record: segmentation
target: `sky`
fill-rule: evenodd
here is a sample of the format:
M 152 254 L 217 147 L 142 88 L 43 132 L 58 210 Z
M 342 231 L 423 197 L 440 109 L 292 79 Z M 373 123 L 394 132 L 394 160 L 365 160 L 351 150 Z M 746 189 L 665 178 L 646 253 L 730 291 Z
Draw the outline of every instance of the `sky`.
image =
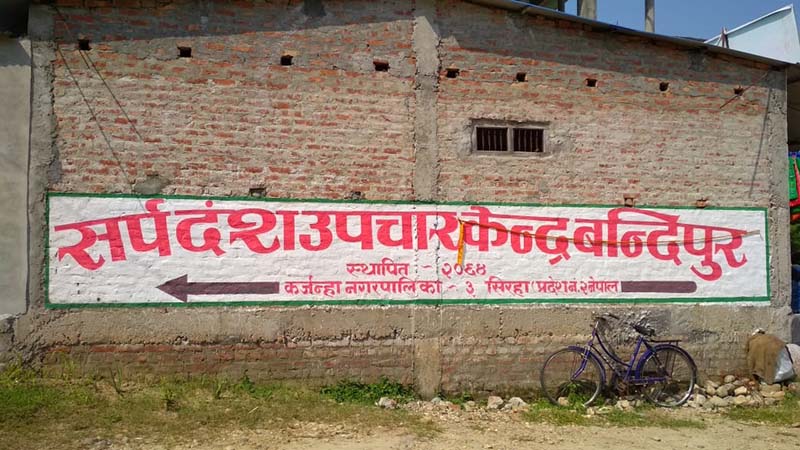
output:
M 656 8 L 656 33 L 666 35 L 707 39 L 716 36 L 724 26 L 729 30 L 789 4 L 794 3 L 789 0 L 655 0 Z M 638 30 L 644 30 L 644 0 L 597 0 L 598 20 Z M 574 14 L 578 0 L 568 0 L 566 12 Z M 800 3 L 795 5 L 795 10 Z

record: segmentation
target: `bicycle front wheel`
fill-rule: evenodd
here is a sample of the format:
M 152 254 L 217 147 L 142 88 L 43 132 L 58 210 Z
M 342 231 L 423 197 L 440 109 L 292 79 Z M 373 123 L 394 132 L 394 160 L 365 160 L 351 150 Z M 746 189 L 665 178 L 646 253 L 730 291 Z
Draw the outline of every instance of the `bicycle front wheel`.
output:
M 660 406 L 671 407 L 679 406 L 686 402 L 690 397 L 696 382 L 696 366 L 689 355 L 681 348 L 669 345 L 655 347 L 642 363 L 639 377 L 644 380 L 646 396 L 655 404 Z
M 555 404 L 574 404 L 578 403 L 587 406 L 596 400 L 602 389 L 604 376 L 601 365 L 591 353 L 587 353 L 583 348 L 569 347 L 553 353 L 546 361 L 541 370 L 540 376 L 541 388 L 548 400 Z

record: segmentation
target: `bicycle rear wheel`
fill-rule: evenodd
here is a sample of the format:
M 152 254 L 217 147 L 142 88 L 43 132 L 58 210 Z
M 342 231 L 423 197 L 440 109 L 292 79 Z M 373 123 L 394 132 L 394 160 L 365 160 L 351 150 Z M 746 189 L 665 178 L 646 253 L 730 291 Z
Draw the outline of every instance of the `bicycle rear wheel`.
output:
M 639 378 L 652 380 L 645 383 L 645 395 L 655 404 L 660 406 L 671 407 L 679 406 L 686 402 L 690 397 L 696 382 L 696 366 L 689 355 L 681 348 L 671 345 L 656 346 L 640 366 Z
M 584 406 L 588 406 L 597 399 L 603 387 L 604 373 L 600 364 L 593 355 L 578 347 L 569 347 L 558 351 L 549 356 L 541 370 L 540 379 L 542 390 L 549 401 L 555 404 L 562 404 L 566 402 L 570 404 L 580 403 Z

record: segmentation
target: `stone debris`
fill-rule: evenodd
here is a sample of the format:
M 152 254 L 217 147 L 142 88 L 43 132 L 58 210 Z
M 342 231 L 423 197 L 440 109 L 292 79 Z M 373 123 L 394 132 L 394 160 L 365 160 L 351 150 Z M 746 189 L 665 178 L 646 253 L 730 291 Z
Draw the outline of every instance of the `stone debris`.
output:
M 722 398 L 720 397 L 715 395 L 709 399 L 709 402 L 711 406 L 719 408 L 729 406 L 729 402 L 726 398 Z
M 767 392 L 763 394 L 765 398 L 770 398 L 774 399 L 781 400 L 785 397 L 785 392 L 783 391 L 776 391 L 772 392 Z
M 696 393 L 686 404 L 686 406 L 695 408 L 702 407 L 706 404 L 707 400 L 706 396 L 702 394 Z
M 398 404 L 397 405 L 397 401 L 388 397 L 381 397 L 377 403 L 376 402 L 376 406 L 387 409 L 396 409 Z
M 502 410 L 509 410 L 516 411 L 524 409 L 528 407 L 528 403 L 518 397 L 511 397 L 505 404 Z
M 732 375 L 723 377 L 722 384 L 710 379 L 694 387 L 693 396 L 683 405 L 688 408 L 694 408 L 703 413 L 709 414 L 722 409 L 737 407 L 754 407 L 775 405 L 783 401 L 787 394 L 800 393 L 800 381 L 784 385 L 760 383 L 748 378 L 738 378 Z M 493 395 L 487 398 L 485 402 L 468 401 L 457 404 L 439 397 L 427 402 L 420 401 L 399 405 L 393 399 L 386 397 L 381 398 L 376 405 L 385 409 L 403 408 L 448 422 L 467 422 L 477 420 L 494 420 L 503 421 L 514 420 L 515 415 L 529 408 L 529 403 L 519 397 L 512 397 L 505 400 L 501 396 Z M 640 395 L 627 395 L 586 408 L 584 417 L 609 414 L 618 411 L 634 411 L 638 408 L 648 404 Z M 567 397 L 560 397 L 557 401 L 558 405 L 565 407 L 572 406 Z
M 603 406 L 595 410 L 596 414 L 601 415 L 603 415 L 608 414 L 613 412 L 613 408 L 610 406 Z
M 615 405 L 615 408 L 625 411 L 633 409 L 633 406 L 629 400 L 618 400 Z
M 800 394 L 800 382 L 794 382 L 783 385 L 779 383 L 772 384 L 760 383 L 748 378 L 738 378 L 733 375 L 726 375 L 720 384 L 713 380 L 707 380 L 702 386 L 698 385 L 694 387 L 694 395 L 684 406 L 698 408 L 723 408 L 733 406 L 752 406 L 773 405 L 778 403 L 784 399 L 787 393 Z
M 500 409 L 504 402 L 502 398 L 498 396 L 489 396 L 487 400 L 487 409 L 491 409 L 495 410 Z

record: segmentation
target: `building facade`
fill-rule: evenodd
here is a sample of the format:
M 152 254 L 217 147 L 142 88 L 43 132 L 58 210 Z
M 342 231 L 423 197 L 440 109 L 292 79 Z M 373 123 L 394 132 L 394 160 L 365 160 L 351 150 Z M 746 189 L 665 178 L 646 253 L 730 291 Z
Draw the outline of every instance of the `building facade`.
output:
M 374 379 L 385 376 L 416 385 L 422 392 L 531 389 L 544 357 L 561 346 L 582 341 L 589 334 L 592 315 L 607 311 L 652 324 L 663 334 L 682 338 L 705 375 L 744 370 L 743 343 L 756 326 L 786 338 L 789 334 L 789 250 L 786 169 L 786 71 L 781 63 L 696 43 L 626 32 L 539 9 L 509 10 L 501 6 L 451 0 L 341 1 L 316 0 L 268 1 L 58 0 L 31 7 L 29 22 L 33 73 L 30 136 L 28 290 L 24 313 L 8 319 L 11 351 L 53 367 L 69 359 L 88 371 L 120 370 L 159 373 L 223 373 L 324 383 L 343 378 Z M 590 237 L 580 223 L 598 227 Z

